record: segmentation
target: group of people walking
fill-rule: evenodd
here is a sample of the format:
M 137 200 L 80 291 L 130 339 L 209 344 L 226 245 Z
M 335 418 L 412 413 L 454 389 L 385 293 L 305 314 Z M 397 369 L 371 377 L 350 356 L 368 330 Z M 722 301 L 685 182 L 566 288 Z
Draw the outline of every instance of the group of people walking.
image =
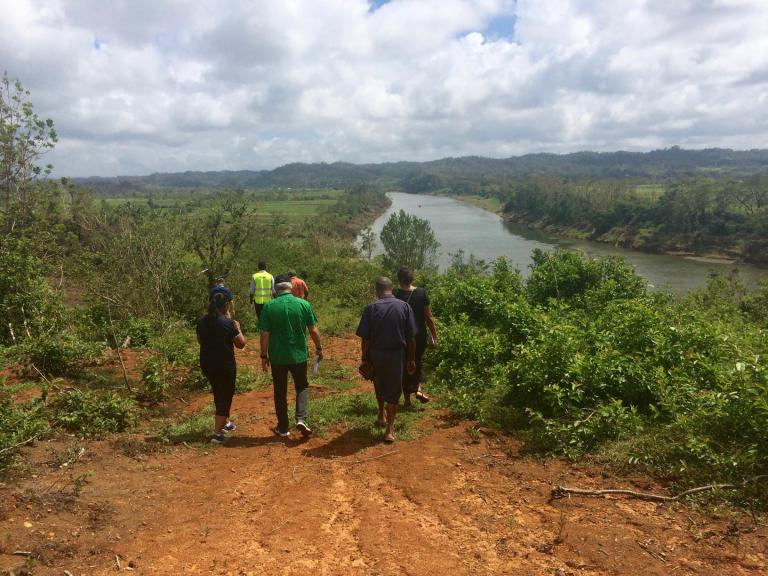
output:
M 389 443 L 395 442 L 394 425 L 401 395 L 404 395 L 406 408 L 412 404 L 412 397 L 423 404 L 431 399 L 421 389 L 423 356 L 427 345 L 437 346 L 437 333 L 427 290 L 413 286 L 413 272 L 403 267 L 398 273 L 399 288 L 395 289 L 392 281 L 385 277 L 378 278 L 374 285 L 376 300 L 364 308 L 356 333 L 361 339 L 361 375 L 373 381 L 378 405 L 377 424 L 385 428 L 383 441 Z M 308 363 L 309 353 L 307 334 L 314 344 L 316 361 L 323 360 L 323 349 L 315 312 L 308 300 L 309 290 L 306 282 L 293 271 L 274 277 L 267 271 L 265 262 L 259 262 L 257 272 L 252 275 L 248 293 L 258 320 L 261 368 L 272 373 L 276 422 L 273 432 L 284 439 L 290 436 L 287 400 L 288 374 L 292 377 L 296 393 L 295 414 L 297 431 L 305 438 L 312 434 L 308 419 L 309 407 Z M 234 297 L 221 278 L 211 290 L 208 314 L 197 321 L 197 336 L 200 347 L 200 367 L 211 386 L 216 412 L 211 442 L 222 444 L 237 425 L 229 419 L 234 394 L 237 372 L 234 349 L 245 347 L 246 341 L 239 323 L 234 318 Z

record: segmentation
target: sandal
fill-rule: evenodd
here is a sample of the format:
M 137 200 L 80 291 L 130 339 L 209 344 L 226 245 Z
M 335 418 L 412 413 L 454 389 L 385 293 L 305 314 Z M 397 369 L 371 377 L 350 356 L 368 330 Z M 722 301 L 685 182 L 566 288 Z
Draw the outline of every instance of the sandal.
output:
M 395 442 L 395 438 L 393 434 L 388 434 L 384 436 L 383 440 L 385 444 L 392 444 Z
M 414 395 L 418 401 L 424 404 L 429 402 L 432 400 L 427 395 L 420 391 Z

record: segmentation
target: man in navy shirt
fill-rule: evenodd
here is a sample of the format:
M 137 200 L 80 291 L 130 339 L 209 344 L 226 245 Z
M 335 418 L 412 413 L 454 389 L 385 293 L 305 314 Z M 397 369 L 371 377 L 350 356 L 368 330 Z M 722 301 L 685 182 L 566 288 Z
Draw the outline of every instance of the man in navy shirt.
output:
M 356 334 L 361 338 L 362 360 L 373 365 L 375 390 L 379 409 L 377 424 L 386 425 L 384 440 L 387 444 L 394 442 L 394 424 L 400 397 L 402 392 L 404 367 L 407 374 L 411 374 L 416 370 L 415 357 L 415 337 L 417 329 L 413 312 L 408 304 L 394 297 L 392 293 L 393 283 L 389 278 L 380 277 L 375 284 L 377 300 L 370 304 L 364 310 Z

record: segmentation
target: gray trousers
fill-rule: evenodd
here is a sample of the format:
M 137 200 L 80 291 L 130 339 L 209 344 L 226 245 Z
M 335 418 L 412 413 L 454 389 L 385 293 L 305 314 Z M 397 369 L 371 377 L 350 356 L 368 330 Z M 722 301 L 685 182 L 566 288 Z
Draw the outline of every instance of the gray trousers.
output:
M 295 413 L 297 421 L 306 421 L 308 414 L 309 386 L 307 378 L 307 362 L 290 365 L 272 365 L 272 376 L 274 388 L 274 398 L 275 410 L 278 421 L 279 432 L 287 432 L 289 428 L 287 401 L 288 374 L 290 373 L 293 379 L 296 392 L 296 398 Z

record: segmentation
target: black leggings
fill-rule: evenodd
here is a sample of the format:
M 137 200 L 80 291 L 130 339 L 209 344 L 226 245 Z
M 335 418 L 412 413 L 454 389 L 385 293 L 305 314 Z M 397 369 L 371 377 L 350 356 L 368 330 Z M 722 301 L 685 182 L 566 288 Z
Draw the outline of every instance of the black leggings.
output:
M 209 381 L 214 398 L 214 402 L 217 416 L 229 417 L 233 398 L 235 390 L 236 376 L 236 370 L 231 371 L 209 372 L 205 374 Z
M 416 365 L 416 371 L 412 374 L 408 374 L 404 366 L 403 375 L 403 392 L 407 394 L 412 394 L 418 392 L 422 378 L 423 358 L 426 348 L 426 339 L 416 338 L 416 351 L 415 355 Z

